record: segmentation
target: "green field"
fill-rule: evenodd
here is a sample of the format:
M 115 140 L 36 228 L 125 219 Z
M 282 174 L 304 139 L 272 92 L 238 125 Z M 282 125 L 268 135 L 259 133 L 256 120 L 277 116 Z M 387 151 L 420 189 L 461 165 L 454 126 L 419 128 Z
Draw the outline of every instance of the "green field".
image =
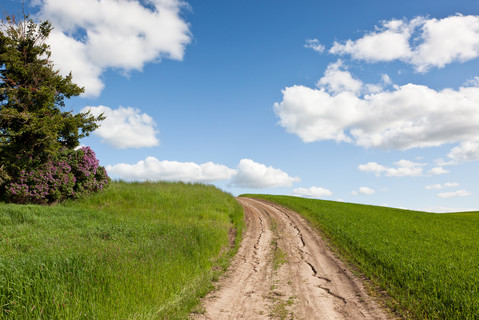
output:
M 392 298 L 388 300 L 391 307 L 406 318 L 431 319 L 479 319 L 479 212 L 444 214 L 437 214 L 363 205 L 285 196 L 255 195 L 245 195 L 264 199 L 280 204 L 302 214 L 327 236 L 333 246 L 341 253 L 344 258 L 355 265 L 381 289 L 387 291 Z
M 177 183 L 130 183 L 114 182 L 107 191 L 87 199 L 49 207 L 32 205 L 24 206 L 0 203 L 0 319 L 184 319 L 199 300 L 211 287 L 211 282 L 225 267 L 237 248 L 243 226 L 242 209 L 233 197 L 211 186 Z M 230 228 L 236 231 L 236 246 L 231 244 L 229 237 Z

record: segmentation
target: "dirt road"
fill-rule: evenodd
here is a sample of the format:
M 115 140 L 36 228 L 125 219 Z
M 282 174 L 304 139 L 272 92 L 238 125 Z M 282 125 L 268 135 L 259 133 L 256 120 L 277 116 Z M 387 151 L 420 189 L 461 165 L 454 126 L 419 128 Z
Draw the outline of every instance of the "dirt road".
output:
M 386 314 L 376 306 L 361 284 L 330 251 L 321 237 L 296 213 L 273 204 L 259 200 L 246 198 L 237 198 L 245 210 L 246 230 L 242 244 L 226 276 L 219 283 L 219 288 L 203 300 L 203 313 L 192 315 L 191 319 L 358 319 L 387 319 Z

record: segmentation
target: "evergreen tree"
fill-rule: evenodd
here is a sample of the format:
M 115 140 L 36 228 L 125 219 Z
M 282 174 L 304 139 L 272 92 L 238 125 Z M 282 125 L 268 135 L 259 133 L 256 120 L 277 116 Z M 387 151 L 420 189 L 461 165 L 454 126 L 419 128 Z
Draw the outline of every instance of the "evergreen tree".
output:
M 79 145 L 79 140 L 88 135 L 98 127 L 97 121 L 104 120 L 103 116 L 95 117 L 88 113 L 81 113 L 75 114 L 70 111 L 63 111 L 65 100 L 80 94 L 85 90 L 72 82 L 72 75 L 62 76 L 50 60 L 51 55 L 50 46 L 45 42 L 52 30 L 52 26 L 47 20 L 38 24 L 24 15 L 19 19 L 13 16 L 7 16 L 2 22 L 0 29 L 0 195 L 1 185 L 18 177 L 20 171 L 44 163 L 56 155 L 62 150 L 72 150 Z

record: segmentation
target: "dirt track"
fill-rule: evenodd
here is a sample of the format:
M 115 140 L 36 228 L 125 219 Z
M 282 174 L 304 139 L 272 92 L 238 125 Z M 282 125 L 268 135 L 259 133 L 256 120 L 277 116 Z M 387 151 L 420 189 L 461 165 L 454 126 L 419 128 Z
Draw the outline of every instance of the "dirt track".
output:
M 378 308 L 367 294 L 359 280 L 355 278 L 331 252 L 318 234 L 312 230 L 306 221 L 297 214 L 274 204 L 254 199 L 238 198 L 245 211 L 246 230 L 242 244 L 226 276 L 219 283 L 219 288 L 203 300 L 204 313 L 192 315 L 191 319 L 367 319 L 387 319 L 386 314 Z

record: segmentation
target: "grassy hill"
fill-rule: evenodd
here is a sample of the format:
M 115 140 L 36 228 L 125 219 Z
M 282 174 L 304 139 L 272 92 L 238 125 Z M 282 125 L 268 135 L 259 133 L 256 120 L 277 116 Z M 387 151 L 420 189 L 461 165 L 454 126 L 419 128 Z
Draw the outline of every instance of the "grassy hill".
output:
M 432 319 L 479 319 L 479 212 L 472 212 L 445 214 L 437 214 L 363 205 L 285 196 L 255 195 L 245 195 L 264 199 L 280 204 L 300 213 L 329 238 L 331 242 L 345 258 L 354 264 L 383 290 L 387 291 L 394 299 L 396 303 L 390 302 L 397 311 L 407 318 Z
M 237 248 L 243 225 L 242 209 L 232 197 L 211 186 L 177 183 L 128 183 L 116 182 L 105 192 L 84 200 L 68 202 L 49 207 L 31 205 L 23 206 L 0 203 L 0 319 L 184 319 L 199 300 L 211 287 L 211 282 L 226 265 Z M 479 319 L 479 212 L 435 214 L 372 206 L 281 196 L 253 195 L 281 204 L 302 214 L 327 236 L 338 251 L 392 297 L 391 306 L 407 318 L 434 319 Z M 235 248 L 231 246 L 232 235 L 237 238 Z
M 48 207 L 32 205 L 24 206 L 0 203 L 0 319 L 168 319 L 185 318 L 201 296 L 211 287 L 211 281 L 219 270 L 223 269 L 236 249 L 243 225 L 243 217 L 241 208 L 234 198 L 213 187 L 196 184 L 168 183 L 124 183 L 116 182 L 105 192 L 84 200 Z M 230 245 L 229 230 L 236 229 L 236 243 L 236 247 Z

